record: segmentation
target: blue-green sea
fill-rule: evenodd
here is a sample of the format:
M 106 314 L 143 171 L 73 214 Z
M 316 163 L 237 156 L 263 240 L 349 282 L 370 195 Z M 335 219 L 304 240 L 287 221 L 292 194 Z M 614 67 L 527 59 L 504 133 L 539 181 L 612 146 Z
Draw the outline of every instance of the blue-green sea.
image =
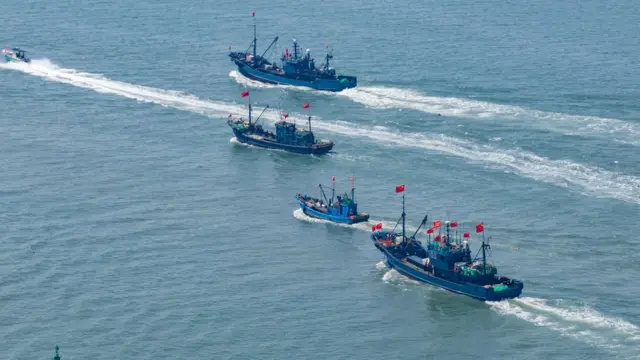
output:
M 640 157 L 640 69 L 638 65 L 640 8 L 634 1 L 371 1 L 353 0 L 241 2 L 235 1 L 4 1 L 1 8 L 2 44 L 26 49 L 32 64 L 0 64 L 0 359 L 32 360 L 52 358 L 57 343 L 63 360 L 224 359 L 640 359 Z M 477 251 L 481 237 L 472 230 L 481 221 L 492 244 L 491 259 L 501 273 L 524 281 L 521 299 L 484 303 L 412 281 L 385 267 L 369 238 L 370 225 L 338 226 L 306 217 L 296 208 L 295 193 L 319 195 L 318 184 L 329 185 L 333 175 L 339 191 L 349 191 L 353 176 L 360 211 L 371 213 L 371 222 L 393 227 L 401 213 L 402 199 L 394 187 L 405 183 L 408 228 L 414 231 L 422 218 L 460 221 L 463 231 L 472 231 L 471 247 Z M 250 45 L 256 21 L 259 53 L 278 35 L 281 39 L 267 55 L 276 60 L 294 38 L 320 62 L 328 44 L 337 72 L 358 76 L 359 87 L 336 93 L 261 84 L 242 77 L 227 56 L 228 49 L 245 50 Z M 269 129 L 284 111 L 302 127 L 310 114 L 315 136 L 335 141 L 334 152 L 326 156 L 304 156 L 244 146 L 233 141 L 227 116 L 246 116 L 248 101 L 239 94 L 249 90 L 254 109 L 271 106 L 261 119 Z

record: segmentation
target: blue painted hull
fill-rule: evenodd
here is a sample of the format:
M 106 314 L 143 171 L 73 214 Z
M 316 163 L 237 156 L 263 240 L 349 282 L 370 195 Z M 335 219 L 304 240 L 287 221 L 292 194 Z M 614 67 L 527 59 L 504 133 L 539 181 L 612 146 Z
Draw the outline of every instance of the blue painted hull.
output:
M 352 218 L 341 216 L 337 216 L 321 212 L 307 206 L 300 198 L 301 197 L 296 196 L 296 198 L 302 211 L 307 215 L 312 217 L 337 223 L 349 224 L 350 225 L 358 223 L 365 222 L 369 220 L 369 215 L 359 215 Z
M 320 155 L 328 153 L 333 147 L 333 143 L 326 145 L 322 145 L 314 147 L 298 146 L 293 145 L 281 144 L 276 142 L 260 140 L 246 135 L 233 129 L 234 134 L 237 140 L 242 143 L 253 145 L 258 147 L 281 150 L 301 154 L 311 154 Z
M 238 68 L 238 70 L 241 74 L 250 79 L 265 83 L 279 85 L 289 85 L 294 86 L 307 87 L 318 90 L 337 92 L 357 86 L 357 80 L 351 80 L 345 84 L 341 83 L 339 80 L 329 79 L 319 79 L 311 81 L 302 80 L 281 76 L 275 74 L 257 70 L 239 61 L 234 61 Z
M 520 282 L 515 286 L 503 291 L 494 292 L 493 288 L 488 288 L 475 284 L 463 282 L 459 283 L 447 280 L 417 269 L 413 266 L 406 263 L 392 254 L 388 249 L 377 242 L 373 234 L 371 234 L 371 239 L 376 247 L 383 253 L 387 266 L 410 278 L 424 283 L 442 288 L 455 293 L 468 296 L 483 301 L 499 301 L 505 299 L 515 298 L 521 295 L 523 286 Z
M 18 63 L 22 62 L 25 63 L 29 63 L 30 61 L 30 59 L 21 59 L 14 56 L 5 54 L 4 57 L 6 62 L 14 62 Z

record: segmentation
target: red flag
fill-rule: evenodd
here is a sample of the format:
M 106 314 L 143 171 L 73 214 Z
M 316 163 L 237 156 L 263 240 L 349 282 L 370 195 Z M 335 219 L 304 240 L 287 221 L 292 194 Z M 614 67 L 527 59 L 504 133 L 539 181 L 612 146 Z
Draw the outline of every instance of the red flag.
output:
M 231 118 L 232 116 L 232 114 L 229 114 L 228 117 Z
M 310 104 L 309 103 L 305 103 L 303 106 L 303 108 L 307 109 L 310 108 Z
M 240 96 L 245 97 L 249 96 L 249 92 L 247 91 L 245 91 L 240 94 L 242 95 Z
M 328 44 L 324 47 L 327 49 L 328 49 Z
M 376 225 L 372 225 L 372 232 L 375 232 L 376 230 Z
M 432 228 L 434 227 L 430 228 L 425 232 L 428 234 L 430 234 L 434 232 L 434 228 Z
M 353 182 L 354 180 L 353 176 L 352 178 L 351 176 L 349 179 L 350 182 Z
M 405 187 L 404 183 L 403 185 L 396 186 L 395 190 L 396 192 L 397 193 L 404 192 L 405 188 Z
M 255 17 L 255 11 L 252 12 L 252 17 Z
M 454 221 L 450 223 L 450 227 L 454 228 L 458 226 L 458 222 L 456 221 Z
M 433 223 L 433 228 L 439 228 L 441 225 L 441 221 L 439 220 L 435 221 Z
M 441 237 L 441 235 L 439 234 L 433 239 L 437 242 L 440 241 Z
M 470 233 L 466 232 L 465 232 L 463 236 L 465 237 L 463 238 L 469 238 L 470 237 Z
M 382 223 L 378 223 L 374 226 L 376 226 L 376 229 L 382 229 L 382 225 L 383 227 Z
M 288 118 L 289 115 L 286 113 L 284 113 L 283 116 L 284 118 Z
M 330 180 L 335 181 L 335 176 L 332 176 L 332 179 Z
M 483 232 L 484 228 L 483 223 L 479 223 L 481 224 L 476 225 L 476 232 L 478 233 Z

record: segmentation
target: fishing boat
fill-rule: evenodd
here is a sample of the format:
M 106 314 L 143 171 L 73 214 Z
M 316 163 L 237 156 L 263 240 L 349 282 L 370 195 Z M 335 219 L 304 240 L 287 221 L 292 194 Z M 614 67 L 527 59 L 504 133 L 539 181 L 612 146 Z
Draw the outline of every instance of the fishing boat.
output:
M 465 295 L 484 301 L 497 301 L 505 299 L 515 298 L 521 295 L 523 285 L 521 281 L 498 275 L 497 268 L 486 261 L 487 253 L 490 248 L 484 237 L 484 223 L 476 224 L 476 233 L 482 233 L 481 257 L 476 256 L 472 259 L 468 241 L 471 233 L 465 232 L 461 238 L 452 234 L 453 230 L 458 227 L 458 223 L 454 221 L 444 221 L 444 235 L 441 230 L 443 222 L 437 219 L 427 231 L 428 239 L 425 247 L 416 237 L 421 228 L 427 223 L 427 215 L 422 221 L 420 226 L 412 236 L 407 236 L 405 230 L 405 212 L 404 185 L 396 186 L 396 193 L 402 192 L 403 196 L 402 215 L 396 226 L 402 221 L 402 232 L 384 231 L 381 224 L 376 224 L 372 226 L 371 238 L 376 248 L 382 252 L 387 266 L 412 279 L 448 290 L 454 293 Z M 434 235 L 437 229 L 439 234 Z
M 254 38 L 248 50 L 240 52 L 229 52 L 230 60 L 235 64 L 241 74 L 250 79 L 269 84 L 300 86 L 320 90 L 336 92 L 357 86 L 357 76 L 337 75 L 335 69 L 329 64 L 333 57 L 332 53 L 328 51 L 328 45 L 325 46 L 326 52 L 324 61 L 320 67 L 316 67 L 315 60 L 311 57 L 310 48 L 303 55 L 297 41 L 293 38 L 293 50 L 292 54 L 287 48 L 281 58 L 281 67 L 268 60 L 264 55 L 279 41 L 277 36 L 262 54 L 257 54 L 257 42 L 255 16 L 253 11 L 254 25 Z
M 275 123 L 275 133 L 270 132 L 265 130 L 259 122 L 261 117 L 269 106 L 266 106 L 255 121 L 252 120 L 252 108 L 249 100 L 249 113 L 248 120 L 241 118 L 234 118 L 230 113 L 227 123 L 232 129 L 235 137 L 239 142 L 263 148 L 276 149 L 302 154 L 314 154 L 318 155 L 325 154 L 332 150 L 334 143 L 330 140 L 324 139 L 316 140 L 314 134 L 311 129 L 311 116 L 308 117 L 308 129 L 297 128 L 295 124 L 287 121 L 288 113 L 281 114 L 281 120 Z M 242 97 L 248 97 L 250 92 L 246 91 L 242 93 Z M 310 109 L 309 103 L 303 105 L 303 109 Z
M 18 48 L 14 48 L 10 49 L 6 47 L 2 49 L 2 54 L 6 62 L 20 62 L 29 63 L 32 61 L 26 56 L 26 52 L 23 50 Z
M 330 200 L 327 196 L 321 183 L 318 185 L 321 193 L 321 198 L 316 198 L 298 193 L 296 198 L 302 211 L 307 215 L 316 218 L 349 225 L 369 221 L 369 214 L 365 213 L 358 213 L 357 204 L 355 200 L 355 181 L 352 177 L 348 180 L 352 183 L 351 196 L 346 193 L 342 195 L 335 196 L 335 176 L 332 176 L 332 191 Z

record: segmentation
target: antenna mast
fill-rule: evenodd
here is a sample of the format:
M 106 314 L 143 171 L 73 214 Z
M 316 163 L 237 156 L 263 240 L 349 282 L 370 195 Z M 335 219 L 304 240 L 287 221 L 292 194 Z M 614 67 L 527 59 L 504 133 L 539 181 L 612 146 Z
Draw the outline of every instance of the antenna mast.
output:
M 255 10 L 254 12 L 253 10 L 252 15 L 254 22 L 254 31 L 253 50 L 253 61 L 255 62 L 258 60 L 256 59 L 257 53 L 257 42 L 256 27 Z

